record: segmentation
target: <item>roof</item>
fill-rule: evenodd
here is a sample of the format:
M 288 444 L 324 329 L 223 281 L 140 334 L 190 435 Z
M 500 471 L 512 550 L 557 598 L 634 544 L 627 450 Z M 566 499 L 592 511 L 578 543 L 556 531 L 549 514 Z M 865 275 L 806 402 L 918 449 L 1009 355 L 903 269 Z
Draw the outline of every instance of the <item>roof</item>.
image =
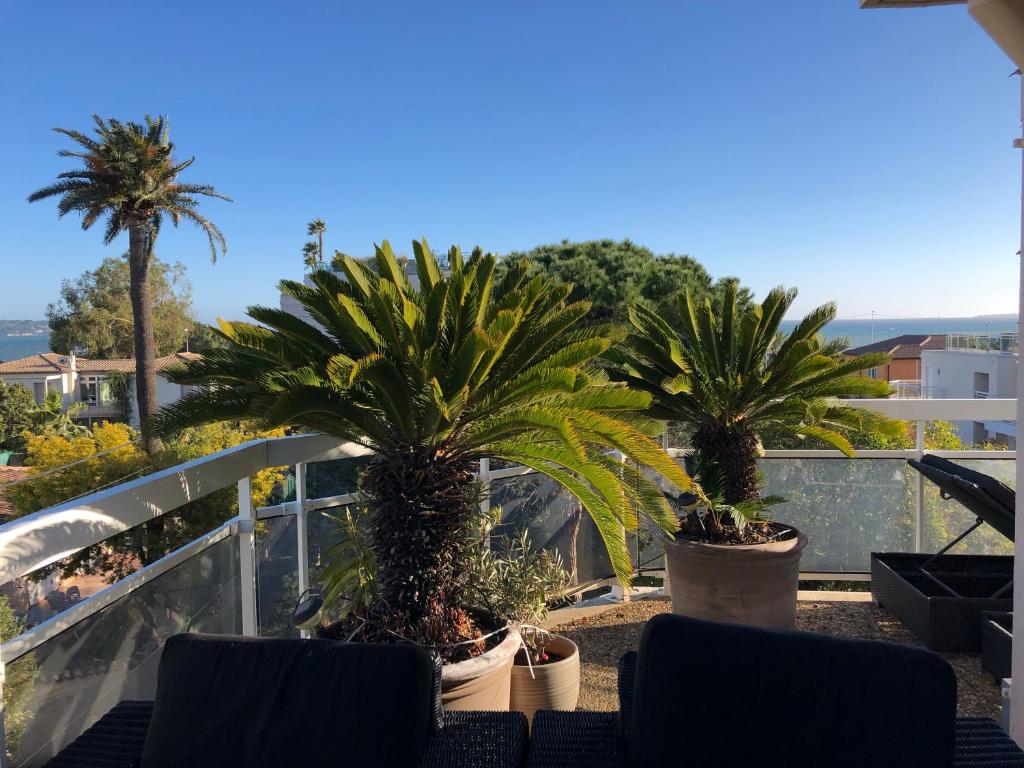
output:
M 946 349 L 946 336 L 942 334 L 905 334 L 900 336 L 845 350 L 846 355 L 854 356 L 880 352 L 889 354 L 895 359 L 919 358 L 923 350 Z
M 31 472 L 30 467 L 20 466 L 0 466 L 0 517 L 4 517 L 13 515 L 15 510 L 10 503 L 4 500 L 2 486 L 28 476 Z
M 53 353 L 42 353 L 2 363 L 0 363 L 0 374 L 58 374 L 70 370 L 70 357 Z
M 0 374 L 17 375 L 45 374 L 53 375 L 71 371 L 71 357 L 54 353 L 42 353 L 0 364 Z M 75 360 L 75 368 L 80 373 L 106 373 L 116 371 L 134 373 L 136 363 L 134 358 L 99 360 L 80 357 Z M 178 353 L 155 359 L 156 370 L 160 371 L 170 366 L 192 360 L 199 359 L 201 355 L 194 353 Z

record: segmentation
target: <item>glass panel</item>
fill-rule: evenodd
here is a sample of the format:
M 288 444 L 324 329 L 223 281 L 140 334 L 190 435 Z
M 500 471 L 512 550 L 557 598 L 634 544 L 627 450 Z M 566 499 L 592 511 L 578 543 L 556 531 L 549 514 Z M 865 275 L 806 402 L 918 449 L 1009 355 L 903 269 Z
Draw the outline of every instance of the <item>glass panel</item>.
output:
M 157 666 L 165 638 L 184 631 L 237 635 L 241 630 L 237 537 L 231 536 L 189 559 L 40 646 L 36 650 L 7 665 L 5 724 L 11 766 L 40 766 L 121 700 L 154 698 Z
M 502 508 L 502 523 L 492 535 L 513 535 L 524 527 L 528 530 L 534 548 L 555 549 L 578 585 L 612 576 L 612 570 L 602 541 L 590 517 L 583 513 L 576 499 L 559 485 L 543 475 L 532 474 L 524 476 L 493 481 L 491 489 L 491 504 Z
M 941 498 L 938 486 L 926 479 L 924 487 L 924 552 L 935 552 L 946 545 L 975 522 L 975 516 L 955 500 L 945 500 Z M 1014 545 L 988 524 L 982 526 L 951 550 L 951 554 L 993 554 L 1014 555 Z M 981 459 L 962 460 L 956 459 L 956 463 L 973 470 L 987 474 L 1015 489 L 1015 460 Z
M 298 595 L 297 552 L 296 523 L 294 516 L 286 516 L 259 521 L 257 528 L 257 584 L 258 606 L 258 632 L 261 637 L 299 637 L 299 632 L 291 627 L 291 617 Z
M 773 509 L 773 516 L 781 521 L 796 526 L 810 539 L 800 564 L 803 571 L 865 572 L 870 570 L 870 553 L 874 551 L 913 551 L 914 480 L 910 469 L 902 459 L 838 459 L 763 459 L 760 464 L 765 480 L 765 492 L 785 497 L 788 502 Z
M 369 461 L 369 457 L 357 457 L 313 463 L 307 466 L 307 497 L 313 499 L 352 493 L 357 490 L 358 471 Z

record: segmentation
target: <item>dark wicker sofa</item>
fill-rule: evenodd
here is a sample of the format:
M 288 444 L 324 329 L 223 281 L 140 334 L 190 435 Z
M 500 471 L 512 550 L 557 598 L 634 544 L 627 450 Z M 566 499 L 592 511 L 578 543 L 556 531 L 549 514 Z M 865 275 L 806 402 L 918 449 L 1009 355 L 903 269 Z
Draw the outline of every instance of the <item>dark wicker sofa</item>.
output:
M 1024 768 L 1024 754 L 994 721 L 984 718 L 955 718 L 956 682 L 945 660 L 925 650 L 889 644 L 717 624 L 665 614 L 647 622 L 639 652 L 625 655 L 619 665 L 620 713 L 538 711 L 534 720 L 530 743 L 529 768 L 649 768 L 653 766 L 795 768 L 872 766 L 981 768 Z
M 526 759 L 527 723 L 521 712 L 442 713 L 440 706 L 440 669 L 429 653 L 413 645 L 348 644 L 316 640 L 262 640 L 178 634 L 167 641 L 160 664 L 155 702 L 122 701 L 48 764 L 54 768 L 155 768 L 219 766 L 367 765 L 396 768 L 481 768 L 520 768 Z

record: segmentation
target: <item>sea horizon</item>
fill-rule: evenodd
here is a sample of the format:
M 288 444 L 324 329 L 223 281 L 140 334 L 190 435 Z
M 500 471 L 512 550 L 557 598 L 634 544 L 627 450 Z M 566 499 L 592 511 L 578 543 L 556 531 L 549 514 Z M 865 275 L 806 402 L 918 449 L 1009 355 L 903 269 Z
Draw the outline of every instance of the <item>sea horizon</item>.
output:
M 824 328 L 823 333 L 828 340 L 843 336 L 851 348 L 906 334 L 991 333 L 1017 332 L 1017 317 L 1009 315 L 993 315 L 993 316 L 926 318 L 837 319 Z M 7 361 L 49 351 L 49 334 L 0 336 L 0 361 Z M 796 324 L 798 320 L 784 320 L 781 328 L 789 332 Z

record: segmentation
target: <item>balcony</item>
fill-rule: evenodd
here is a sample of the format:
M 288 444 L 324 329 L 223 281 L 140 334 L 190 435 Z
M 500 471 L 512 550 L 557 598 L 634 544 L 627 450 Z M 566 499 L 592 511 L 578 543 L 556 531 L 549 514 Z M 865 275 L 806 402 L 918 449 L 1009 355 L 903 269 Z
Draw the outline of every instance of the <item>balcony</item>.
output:
M 984 353 L 1017 354 L 1018 350 L 1018 334 L 1014 333 L 986 334 L 968 333 L 948 333 L 946 339 L 946 350 Z
M 310 435 L 251 442 L 0 525 L 0 585 L 15 581 L 137 525 L 162 516 L 189 501 L 234 485 L 240 513 L 161 559 L 77 601 L 68 601 L 55 615 L 1 645 L 7 685 L 21 684 L 21 698 L 4 710 L 12 766 L 40 766 L 121 700 L 152 699 L 163 641 L 180 631 L 272 637 L 297 636 L 288 621 L 296 598 L 317 580 L 326 552 L 339 535 L 327 514 L 355 503 L 353 477 L 366 451 L 324 436 Z M 906 466 L 906 459 L 922 456 L 925 424 L 933 420 L 1015 419 L 1015 400 L 859 400 L 864 405 L 917 424 L 918 446 L 908 450 L 862 451 L 852 460 L 830 450 L 767 450 L 762 463 L 768 491 L 789 499 L 775 514 L 803 530 L 811 540 L 803 559 L 803 581 L 868 581 L 871 551 L 933 552 L 955 531 L 973 522 L 970 514 L 941 500 L 938 491 Z M 501 506 L 507 526 L 529 528 L 534 545 L 558 549 L 573 568 L 578 593 L 610 590 L 611 599 L 622 596 L 593 525 L 579 516 L 572 496 L 532 470 L 518 465 L 491 469 L 485 462 L 479 473 L 490 489 L 485 504 Z M 249 477 L 262 468 L 288 466 L 295 479 L 294 497 L 275 506 L 253 509 Z M 935 451 L 1014 485 L 1015 451 Z M 656 581 L 664 576 L 664 557 L 659 538 L 645 527 L 631 541 L 638 573 Z M 971 537 L 965 552 L 1008 553 L 1008 547 L 993 534 Z M 827 631 L 830 613 L 818 616 Z
M 947 388 L 943 386 L 924 386 L 922 381 L 918 379 L 891 380 L 892 392 L 891 397 L 898 398 L 945 398 L 947 395 Z

